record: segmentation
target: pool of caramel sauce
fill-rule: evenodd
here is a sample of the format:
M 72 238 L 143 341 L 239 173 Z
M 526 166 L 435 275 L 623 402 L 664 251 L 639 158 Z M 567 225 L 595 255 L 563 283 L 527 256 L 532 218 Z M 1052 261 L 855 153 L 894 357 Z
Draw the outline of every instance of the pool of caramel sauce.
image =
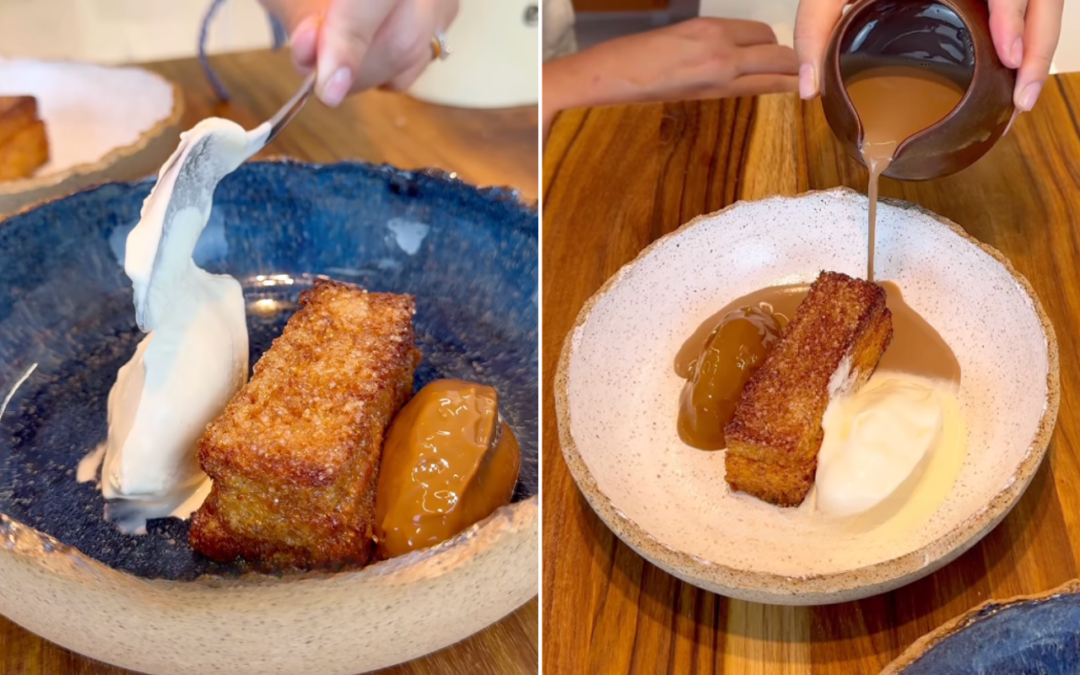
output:
M 888 309 L 892 312 L 893 338 L 878 366 L 878 370 L 900 372 L 923 377 L 959 383 L 961 375 L 960 365 L 954 353 L 934 328 L 904 301 L 901 291 L 894 282 L 878 282 L 886 291 Z M 800 284 L 770 287 L 758 290 L 734 300 L 704 321 L 682 345 L 675 358 L 675 372 L 685 380 L 692 376 L 694 365 L 710 334 L 728 314 L 742 307 L 759 306 L 762 302 L 770 305 L 774 313 L 793 318 L 797 307 L 809 293 L 810 284 Z
M 907 65 L 878 65 L 858 72 L 845 81 L 845 88 L 863 127 L 862 157 L 870 173 L 868 188 L 869 211 L 867 280 L 873 281 L 876 232 L 876 210 L 879 178 L 892 162 L 896 150 L 901 142 L 941 121 L 953 111 L 962 99 L 966 88 L 950 77 L 947 71 Z
M 777 286 L 761 289 L 736 299 L 705 320 L 684 343 L 679 350 L 675 359 L 675 373 L 687 380 L 692 376 L 698 358 L 704 348 L 709 337 L 727 315 L 743 307 L 759 307 L 763 303 L 769 306 L 770 312 L 784 324 L 792 318 L 798 306 L 807 295 L 809 290 L 809 284 L 803 285 Z

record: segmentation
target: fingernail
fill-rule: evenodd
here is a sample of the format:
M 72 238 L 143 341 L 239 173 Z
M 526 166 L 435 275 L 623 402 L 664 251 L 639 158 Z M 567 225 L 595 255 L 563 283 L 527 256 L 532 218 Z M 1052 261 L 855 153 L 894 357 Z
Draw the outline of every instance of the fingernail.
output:
M 290 38 L 290 46 L 294 63 L 299 66 L 311 66 L 315 64 L 319 22 L 317 17 L 312 16 L 305 19 L 299 23 Z
M 812 99 L 817 93 L 817 86 L 815 69 L 813 65 L 809 63 L 805 63 L 800 66 L 799 73 L 799 89 L 800 97 L 807 100 Z
M 1041 92 L 1042 87 L 1042 83 L 1030 83 L 1023 88 L 1020 95 L 1017 107 L 1024 112 L 1031 111 L 1035 105 Z
M 1014 110 L 1006 129 L 1002 135 L 1003 138 L 1008 135 L 1013 125 L 1021 113 L 1021 112 L 1018 108 Z
M 352 83 L 352 76 L 348 68 L 342 67 L 335 71 L 323 87 L 320 97 L 324 104 L 331 107 L 335 107 L 340 104 L 348 93 Z
M 1012 61 L 1011 67 L 1015 68 L 1019 68 L 1023 61 L 1023 41 L 1022 37 L 1018 37 L 1013 43 L 1010 52 L 1010 57 Z

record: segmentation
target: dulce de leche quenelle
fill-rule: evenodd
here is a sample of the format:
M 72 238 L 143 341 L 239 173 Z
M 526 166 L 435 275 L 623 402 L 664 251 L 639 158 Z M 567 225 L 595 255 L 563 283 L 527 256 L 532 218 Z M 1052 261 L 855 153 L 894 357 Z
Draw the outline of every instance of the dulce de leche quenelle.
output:
M 794 309 L 797 304 L 792 302 L 787 287 L 776 287 L 740 298 L 734 306 L 730 305 L 701 325 L 684 344 L 676 358 L 676 373 L 688 379 L 681 393 L 677 428 L 681 439 L 690 446 L 705 450 L 723 449 L 726 445 L 724 428 L 731 420 L 743 389 L 779 338 L 788 317 L 776 310 L 772 301 L 779 301 L 781 307 Z M 702 343 L 700 336 L 702 332 L 712 329 Z M 717 324 L 716 316 L 724 317 Z
M 460 380 L 444 379 L 432 382 L 419 391 L 394 418 L 383 447 L 376 501 L 376 518 L 380 557 L 388 558 L 431 546 L 451 537 L 510 502 L 517 481 L 520 464 L 520 450 L 512 431 L 499 415 L 497 391 L 490 387 Z

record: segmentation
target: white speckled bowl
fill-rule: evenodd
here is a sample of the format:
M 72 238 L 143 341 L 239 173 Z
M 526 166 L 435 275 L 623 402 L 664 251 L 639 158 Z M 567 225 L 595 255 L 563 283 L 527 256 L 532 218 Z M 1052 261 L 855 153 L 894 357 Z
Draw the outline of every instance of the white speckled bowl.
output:
M 13 213 L 28 205 L 46 199 L 71 193 L 89 186 L 111 181 L 137 179 L 155 172 L 176 147 L 183 107 L 181 90 L 158 75 L 137 67 L 108 67 L 79 62 L 0 58 L 0 96 L 31 95 L 37 98 L 40 118 L 45 122 L 51 159 L 30 178 L 11 181 L 0 181 L 0 215 Z
M 865 275 L 867 198 L 847 189 L 737 204 L 719 213 L 702 216 L 650 246 L 618 273 L 586 304 L 564 346 L 554 391 L 563 451 L 573 476 L 596 512 L 618 536 L 655 564 L 690 583 L 725 595 L 760 602 L 801 605 L 847 601 L 891 590 L 933 572 L 965 551 L 1002 520 L 1025 489 L 1043 457 L 1059 410 L 1058 353 L 1053 330 L 1030 286 L 998 252 L 972 239 L 953 223 L 907 203 L 886 200 L 878 210 L 878 279 L 897 281 L 908 303 L 933 325 L 957 354 L 963 373 L 959 399 L 968 427 L 968 456 L 949 496 L 932 517 L 900 532 L 880 528 L 859 534 L 809 532 L 787 511 L 729 491 L 724 479 L 723 452 L 703 452 L 680 442 L 675 423 L 681 380 L 673 372 L 672 359 L 683 339 L 704 319 L 733 299 L 763 286 L 812 281 L 822 269 Z

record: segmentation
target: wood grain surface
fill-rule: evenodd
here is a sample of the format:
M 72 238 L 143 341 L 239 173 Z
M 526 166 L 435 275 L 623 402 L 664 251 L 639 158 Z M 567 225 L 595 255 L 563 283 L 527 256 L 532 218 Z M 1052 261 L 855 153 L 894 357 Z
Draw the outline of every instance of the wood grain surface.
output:
M 1080 74 L 1052 78 L 1034 112 L 1022 116 L 1007 136 L 979 163 L 958 175 L 919 184 L 882 180 L 881 195 L 916 202 L 957 222 L 971 234 L 1001 250 L 1032 283 L 1054 325 L 1061 344 L 1062 399 L 1058 423 L 1047 457 L 1029 488 L 1007 519 L 970 551 L 932 576 L 886 595 L 840 605 L 806 608 L 767 606 L 724 598 L 683 583 L 645 562 L 603 525 L 575 486 L 560 452 L 552 389 L 558 354 L 581 306 L 607 278 L 653 240 L 694 217 L 737 201 L 846 185 L 865 192 L 868 174 L 836 144 L 818 102 L 804 103 L 793 96 L 580 110 L 563 114 L 553 127 L 544 156 L 543 317 L 543 660 L 545 673 L 782 673 L 848 675 L 875 674 L 917 638 L 982 601 L 1048 590 L 1078 576 L 1080 549 L 1080 419 L 1077 415 L 1080 363 L 1074 341 L 1080 332 L 1080 122 Z
M 500 185 L 515 187 L 527 198 L 534 201 L 538 194 L 538 111 L 535 106 L 501 110 L 469 110 L 432 105 L 398 94 L 375 91 L 351 97 L 337 109 L 328 109 L 312 97 L 302 111 L 258 157 L 287 156 L 314 162 L 331 162 L 348 159 L 391 164 L 404 169 L 439 168 L 457 173 L 461 179 L 479 186 Z M 232 97 L 228 104 L 218 100 L 194 58 L 141 65 L 183 86 L 186 106 L 183 129 L 210 115 L 232 119 L 249 128 L 268 120 L 296 91 L 302 80 L 292 69 L 287 54 L 261 51 L 211 57 L 211 63 Z
M 304 109 L 259 157 L 286 156 L 323 163 L 349 159 L 391 164 L 408 169 L 435 167 L 458 173 L 463 180 L 479 185 L 502 185 L 517 188 L 526 199 L 534 200 L 538 193 L 538 115 L 535 107 L 506 110 L 461 110 L 425 104 L 402 95 L 374 92 L 353 97 L 334 111 L 312 99 Z M 211 58 L 212 63 L 233 97 L 228 104 L 218 101 L 194 58 L 151 64 L 145 66 L 180 84 L 187 100 L 183 129 L 210 115 L 232 119 L 249 128 L 266 120 L 295 92 L 300 83 L 285 53 L 251 52 Z M 428 657 L 379 672 L 385 675 L 521 675 L 538 672 L 538 601 L 534 598 L 505 619 L 468 639 Z M 122 675 L 132 672 L 93 661 L 59 647 L 0 617 L 0 675 Z

